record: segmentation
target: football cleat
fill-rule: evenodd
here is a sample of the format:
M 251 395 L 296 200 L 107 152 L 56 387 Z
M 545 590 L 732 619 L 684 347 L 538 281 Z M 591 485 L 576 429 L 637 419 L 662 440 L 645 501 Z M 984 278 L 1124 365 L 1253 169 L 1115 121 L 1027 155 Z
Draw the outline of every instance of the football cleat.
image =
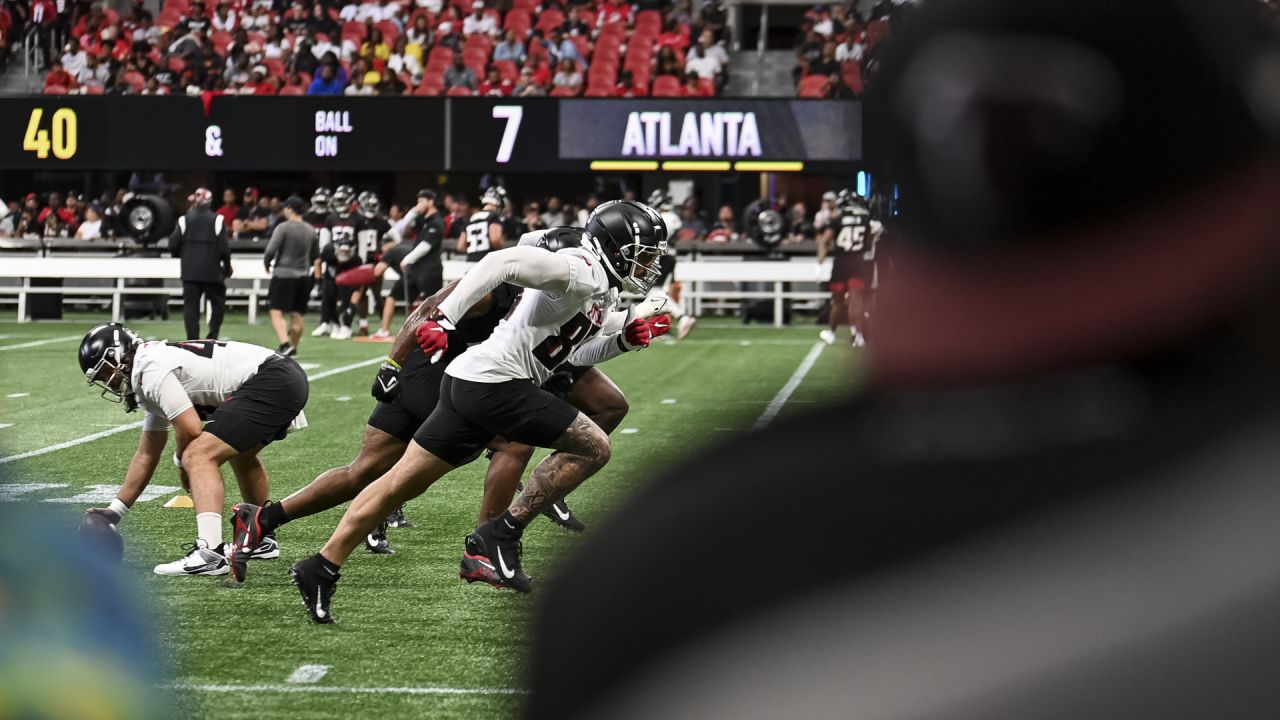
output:
M 851 346 L 857 348 L 865 347 L 865 339 L 861 332 L 855 330 L 851 338 Z
M 833 345 L 836 340 L 836 336 L 835 332 L 829 329 L 825 329 L 820 332 L 820 339 L 828 345 Z
M 340 325 L 333 329 L 330 335 L 331 339 L 342 340 L 350 339 L 352 336 L 352 332 L 351 328 Z
M 393 339 L 393 337 L 388 331 L 383 329 L 379 329 L 370 337 L 375 340 L 386 341 Z
M 532 579 L 521 570 L 522 544 L 515 532 L 515 528 L 499 527 L 503 522 L 502 518 L 497 518 L 482 525 L 468 537 L 468 549 L 476 551 L 470 553 L 476 560 L 483 559 L 493 570 L 493 581 L 485 580 L 498 587 L 507 587 L 522 593 L 529 593 L 532 588 Z
M 254 554 L 261 550 L 266 534 L 260 522 L 262 507 L 248 503 L 238 503 L 232 507 L 233 536 L 230 556 L 232 572 L 237 582 L 244 582 L 246 576 L 247 562 Z M 276 545 L 274 558 L 279 556 L 278 544 Z M 275 541 L 271 539 L 273 546 Z
M 313 337 L 320 337 L 328 334 L 334 329 L 329 322 L 323 322 L 311 332 Z
M 461 561 L 459 574 L 460 578 L 470 583 L 477 581 L 485 582 L 496 587 L 500 586 L 496 576 L 496 568 L 480 550 L 478 541 L 470 534 L 464 541 L 464 553 Z
M 585 524 L 577 518 L 565 502 L 564 499 L 560 499 L 551 505 L 543 514 L 555 524 L 573 532 L 583 532 L 586 528 Z
M 697 318 L 692 316 L 687 315 L 679 319 L 677 330 L 677 338 L 682 340 L 688 336 L 697 320 Z
M 394 554 L 394 550 L 390 547 L 386 533 L 388 525 L 384 520 L 373 532 L 367 535 L 365 543 L 369 550 L 376 554 Z
M 405 515 L 403 505 L 390 512 L 387 518 L 387 523 L 390 527 L 411 529 L 416 527 L 416 524 L 408 520 Z
M 321 560 L 321 556 L 317 554 L 304 559 L 293 565 L 290 569 L 291 580 L 301 594 L 303 604 L 313 622 L 320 624 L 329 624 L 335 622 L 330 610 L 331 599 L 336 589 L 336 585 L 341 573 L 334 572 L 325 567 Z
M 197 542 L 183 547 L 189 550 L 181 559 L 154 566 L 154 573 L 159 575 L 174 576 L 201 575 L 214 576 L 226 575 L 231 571 L 226 557 L 215 550 L 209 549 L 203 541 L 197 539 Z

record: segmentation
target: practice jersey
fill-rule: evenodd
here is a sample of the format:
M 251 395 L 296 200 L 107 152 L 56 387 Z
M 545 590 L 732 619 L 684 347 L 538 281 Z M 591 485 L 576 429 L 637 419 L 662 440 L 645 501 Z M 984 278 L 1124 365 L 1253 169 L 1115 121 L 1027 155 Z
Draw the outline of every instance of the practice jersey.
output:
M 359 251 L 362 257 L 367 258 L 380 252 L 384 238 L 391 229 L 391 225 L 385 216 L 378 215 L 371 217 L 362 217 L 362 223 L 357 232 L 358 244 Z
M 302 221 L 313 227 L 318 231 L 325 228 L 330 214 L 328 211 L 320 210 L 309 210 L 302 215 Z
M 618 292 L 610 284 L 607 272 L 598 259 L 582 247 L 559 250 L 555 255 L 568 259 L 571 277 L 567 291 L 560 295 L 534 289 L 525 289 L 510 315 L 499 323 L 487 340 L 470 348 L 447 367 L 446 373 L 456 378 L 473 382 L 494 383 L 518 379 L 527 379 L 540 386 L 585 342 L 599 335 L 617 304 Z
M 346 266 L 360 265 L 372 261 L 368 253 L 361 245 L 360 231 L 362 230 L 364 218 L 356 213 L 332 213 L 326 221 L 326 233 L 330 241 L 322 247 L 322 257 L 326 262 Z
M 500 213 L 492 211 L 482 210 L 473 214 L 465 228 L 465 233 L 467 244 L 467 262 L 477 262 L 492 250 L 490 238 L 490 226 L 496 224 L 503 228 L 504 236 L 510 238 L 509 227 Z
M 205 339 L 168 343 L 161 341 L 146 342 L 139 346 L 135 354 L 131 376 L 132 385 L 140 406 L 146 412 L 144 430 L 163 430 L 169 428 L 169 422 L 188 407 L 195 407 L 202 420 L 206 418 L 257 372 L 263 362 L 277 354 L 272 350 L 246 343 Z M 162 382 L 171 372 L 178 380 L 187 396 L 185 404 L 162 393 Z
M 868 261 L 874 260 L 876 247 L 881 230 L 881 224 L 871 219 L 870 214 L 864 210 L 842 211 L 835 220 L 832 229 L 835 233 L 833 255 L 837 257 L 847 255 L 853 258 Z

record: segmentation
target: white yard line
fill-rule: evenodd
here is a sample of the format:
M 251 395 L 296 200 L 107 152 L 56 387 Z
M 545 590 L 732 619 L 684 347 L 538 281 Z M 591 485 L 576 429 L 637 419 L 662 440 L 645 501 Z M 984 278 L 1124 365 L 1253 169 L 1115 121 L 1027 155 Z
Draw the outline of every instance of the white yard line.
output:
M 779 391 L 753 425 L 752 429 L 757 430 L 766 426 L 774 419 L 814 365 L 826 344 L 819 340 L 813 346 L 786 384 Z
M 441 687 L 336 687 L 317 685 L 295 684 L 257 684 L 251 685 L 175 683 L 164 686 L 166 689 L 222 693 L 280 692 L 285 693 L 315 693 L 399 695 L 526 695 L 528 691 L 512 688 L 463 688 Z
M 310 684 L 315 683 L 322 679 L 327 673 L 331 666 L 327 665 L 311 664 L 304 664 L 299 667 L 286 679 L 286 683 L 295 684 Z
M 62 342 L 82 339 L 83 335 L 73 335 L 34 341 L 17 344 L 0 346 L 0 351 L 4 351 L 27 348 Z
M 77 446 L 123 432 L 142 427 L 142 422 L 138 421 L 121 425 L 99 432 L 39 449 L 0 458 L 0 465 Z M 381 362 L 383 357 L 379 357 L 331 369 L 308 377 L 308 380 L 312 382 L 351 370 L 370 366 Z

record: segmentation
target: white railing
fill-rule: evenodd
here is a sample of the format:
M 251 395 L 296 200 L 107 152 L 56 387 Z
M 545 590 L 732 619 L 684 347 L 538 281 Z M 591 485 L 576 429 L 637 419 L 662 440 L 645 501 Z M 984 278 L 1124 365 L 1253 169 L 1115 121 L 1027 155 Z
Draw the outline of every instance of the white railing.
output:
M 129 287 L 125 282 L 133 280 L 178 280 L 181 261 L 168 258 L 73 258 L 3 257 L 0 261 L 0 280 L 18 281 L 11 285 L 0 285 L 0 296 L 16 296 L 18 322 L 27 322 L 27 302 L 32 295 L 54 294 L 110 298 L 113 320 L 123 321 L 123 297 L 146 295 L 181 297 L 181 285 L 162 287 Z M 689 312 L 700 313 L 708 303 L 752 299 L 772 299 L 775 325 L 783 325 L 786 300 L 820 300 L 826 295 L 817 288 L 813 259 L 774 262 L 726 260 L 680 261 L 675 272 L 683 287 L 681 301 Z M 233 286 L 228 288 L 228 296 L 247 299 L 249 323 L 256 322 L 259 303 L 266 298 L 269 277 L 259 255 L 233 258 Z M 458 278 L 471 266 L 462 261 L 444 261 L 445 281 Z M 32 287 L 32 279 L 60 279 L 62 286 Z M 742 289 L 744 284 L 760 284 L 768 287 L 760 289 Z M 806 289 L 788 289 L 787 284 L 801 285 Z M 90 284 L 86 281 L 105 281 L 111 285 Z

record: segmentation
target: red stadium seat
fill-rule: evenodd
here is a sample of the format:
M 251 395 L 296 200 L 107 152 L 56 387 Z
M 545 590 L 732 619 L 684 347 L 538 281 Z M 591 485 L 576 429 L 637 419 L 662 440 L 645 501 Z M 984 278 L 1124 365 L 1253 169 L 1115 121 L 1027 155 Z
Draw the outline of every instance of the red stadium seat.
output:
M 86 95 L 100 95 L 104 94 L 104 88 L 99 85 L 86 85 L 82 87 Z
M 469 97 L 474 95 L 474 92 L 470 89 L 464 86 L 457 86 L 448 90 L 447 95 L 451 97 Z
M 181 57 L 175 56 L 168 59 L 167 64 L 168 69 L 172 72 L 180 75 L 186 67 L 186 61 Z
M 298 96 L 306 94 L 306 88 L 300 85 L 290 85 L 288 86 L 282 87 L 278 94 L 281 96 Z
M 119 14 L 113 9 L 109 7 L 103 7 L 103 13 L 109 26 L 115 26 L 119 21 Z
M 436 18 L 425 8 L 415 8 L 411 14 L 408 21 L 408 27 L 413 27 L 416 22 L 417 17 L 424 16 L 427 18 L 427 23 L 429 27 L 434 27 L 436 23 Z
M 233 41 L 232 34 L 222 31 L 215 31 L 209 35 L 210 42 L 213 44 L 215 51 L 222 55 L 226 54 L 228 45 Z
M 591 58 L 592 54 L 589 40 L 586 36 L 580 35 L 575 36 L 570 36 L 570 40 L 575 46 L 582 58 Z
M 464 52 L 474 49 L 483 51 L 486 57 L 492 52 L 493 46 L 493 41 L 488 35 L 482 34 L 474 34 L 466 37 L 463 47 Z
M 430 51 L 428 55 L 428 65 L 438 61 L 442 61 L 446 65 L 452 64 L 454 52 L 451 48 L 443 45 L 436 45 Z
M 493 61 L 490 66 L 499 71 L 499 77 L 505 80 L 509 80 L 514 83 L 519 79 L 519 71 L 516 67 L 514 61 L 505 60 L 501 61 Z
M 624 23 L 618 22 L 612 22 L 600 27 L 600 37 L 613 36 L 623 38 L 626 34 L 626 27 Z
M 539 15 L 535 27 L 542 30 L 549 35 L 551 30 L 564 24 L 565 18 L 564 12 L 556 8 L 544 9 Z
M 656 34 L 662 29 L 662 16 L 660 12 L 656 10 L 646 10 L 638 13 L 635 19 L 635 28 L 638 33 L 643 28 L 652 28 Z
M 399 27 L 393 22 L 389 20 L 385 20 L 374 25 L 374 27 L 382 32 L 384 42 L 389 46 L 393 46 L 400 33 Z
M 861 95 L 864 89 L 861 66 L 855 61 L 847 61 L 841 65 L 842 71 L 842 78 L 844 82 L 852 91 L 856 95 Z
M 614 90 L 612 87 L 596 86 L 591 86 L 584 92 L 583 96 L 596 98 L 605 97 L 614 97 Z
M 366 34 L 366 29 L 365 24 L 353 21 L 343 23 L 341 30 L 341 39 L 345 40 L 349 38 L 357 45 L 363 42 Z
M 278 58 L 264 58 L 260 63 L 267 68 L 269 76 L 278 77 L 283 77 L 284 73 L 284 62 Z
M 828 80 L 827 76 L 819 75 L 807 75 L 801 79 L 798 90 L 798 96 L 804 98 L 819 98 L 823 96 Z
M 518 37 L 522 39 L 532 26 L 532 17 L 530 11 L 519 7 L 515 7 L 507 13 L 502 25 L 504 29 L 516 31 Z
M 122 79 L 131 86 L 135 92 L 139 92 L 145 87 L 146 79 L 140 72 L 132 71 L 123 74 Z
M 44 94 L 49 95 L 66 95 L 69 91 L 67 87 L 60 85 L 51 85 L 44 88 Z
M 520 10 L 532 15 L 531 14 L 536 11 L 538 4 L 538 0 L 513 0 L 511 11 Z
M 579 93 L 581 87 L 574 87 L 556 86 L 549 94 L 550 97 L 576 97 Z
M 249 41 L 260 46 L 264 44 L 266 40 L 266 35 L 262 32 L 250 32 L 246 34 Z
M 670 75 L 662 75 L 654 78 L 651 96 L 656 97 L 677 97 L 681 95 L 681 83 L 677 77 Z
M 716 87 L 714 79 L 710 78 L 699 78 L 699 84 L 702 91 L 706 96 L 710 97 L 716 95 Z

